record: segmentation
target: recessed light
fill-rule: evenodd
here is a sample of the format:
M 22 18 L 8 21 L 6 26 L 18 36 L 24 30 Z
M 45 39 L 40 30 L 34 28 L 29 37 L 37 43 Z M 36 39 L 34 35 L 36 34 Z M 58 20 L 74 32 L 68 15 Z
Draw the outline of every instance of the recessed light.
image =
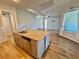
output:
M 14 0 L 14 2 L 18 2 L 18 0 Z

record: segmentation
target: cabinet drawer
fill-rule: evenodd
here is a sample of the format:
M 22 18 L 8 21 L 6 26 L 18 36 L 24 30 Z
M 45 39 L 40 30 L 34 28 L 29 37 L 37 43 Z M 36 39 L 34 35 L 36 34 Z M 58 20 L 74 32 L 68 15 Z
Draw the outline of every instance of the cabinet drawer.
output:
M 35 57 L 37 57 L 37 52 L 38 54 L 37 47 L 33 45 L 31 46 L 32 48 L 32 55 Z

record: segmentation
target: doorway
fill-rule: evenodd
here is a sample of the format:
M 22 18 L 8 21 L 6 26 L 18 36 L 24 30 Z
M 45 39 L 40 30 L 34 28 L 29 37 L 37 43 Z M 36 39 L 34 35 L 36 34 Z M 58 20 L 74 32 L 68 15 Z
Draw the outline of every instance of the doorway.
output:
M 7 38 L 11 36 L 13 33 L 11 21 L 10 13 L 5 11 L 2 11 L 2 16 L 3 26 L 5 30 L 5 33 Z
M 17 30 L 17 26 L 16 28 L 17 23 L 16 18 L 16 13 L 15 15 L 14 11 L 6 10 L 0 9 L 0 43 L 4 42 L 8 40 L 13 43 L 14 43 L 13 31 L 14 32 L 18 31 Z
M 6 38 L 7 39 L 11 39 L 13 36 L 13 29 L 11 20 L 11 16 L 9 12 L 5 11 L 2 11 L 2 21 L 3 25 Z

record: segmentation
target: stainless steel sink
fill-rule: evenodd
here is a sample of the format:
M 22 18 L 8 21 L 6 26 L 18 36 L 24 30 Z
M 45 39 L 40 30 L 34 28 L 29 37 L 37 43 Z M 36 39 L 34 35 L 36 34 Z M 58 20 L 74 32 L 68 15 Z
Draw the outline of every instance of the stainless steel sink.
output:
M 28 32 L 26 31 L 22 31 L 18 33 L 24 34 Z

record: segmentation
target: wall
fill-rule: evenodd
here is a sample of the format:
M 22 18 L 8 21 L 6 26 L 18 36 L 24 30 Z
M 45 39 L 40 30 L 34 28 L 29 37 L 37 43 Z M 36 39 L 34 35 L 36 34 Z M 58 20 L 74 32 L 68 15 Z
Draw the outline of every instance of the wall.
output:
M 60 14 L 60 7 L 59 6 L 55 7 L 53 6 L 41 12 L 42 13 L 49 16 L 54 17 L 50 19 L 48 19 L 48 29 L 51 30 L 59 30 L 60 29 L 59 26 Z M 52 20 L 55 20 L 55 22 L 52 22 Z
M 0 3 L 0 9 L 1 9 L 11 12 L 11 18 L 14 18 L 10 21 L 12 22 L 13 31 L 16 31 L 15 21 L 17 21 L 16 16 L 15 18 L 16 12 L 16 8 L 15 8 L 12 6 L 6 4 Z
M 4 35 L 5 37 L 3 30 L 4 32 L 2 25 L 2 21 L 0 16 L 0 42 L 6 39 L 5 38 Z
M 43 21 L 44 17 L 43 15 L 37 15 L 36 20 L 36 28 L 39 29 L 43 29 L 44 25 L 43 24 L 44 19 Z
M 35 23 L 36 17 L 36 15 L 26 11 L 19 9 L 18 8 L 16 12 L 18 21 L 18 26 L 25 25 L 27 26 L 27 28 L 35 29 L 35 25 L 36 21 Z
M 6 4 L 0 3 L 0 9 L 6 9 L 4 10 L 14 11 L 15 8 L 11 6 Z
M 60 16 L 55 16 L 52 18 L 48 18 L 47 23 L 47 29 L 52 30 L 59 30 L 59 25 L 58 27 L 59 23 L 59 20 Z M 52 17 L 52 16 L 51 15 L 51 17 Z
M 35 15 L 20 9 L 17 9 L 14 7 L 6 4 L 0 3 L 0 9 L 7 10 L 13 13 L 10 15 L 14 16 L 10 18 L 14 18 L 10 21 L 12 21 L 13 27 L 14 29 L 12 30 L 16 31 L 16 27 L 14 27 L 20 24 L 24 24 L 28 25 L 28 29 L 29 28 L 35 29 L 35 17 L 36 19 Z M 0 34 L 1 34 L 0 37 L 0 41 L 4 39 L 5 36 L 4 35 L 2 31 L 4 30 L 2 28 L 1 30 L 2 26 L 1 26 L 0 27 Z M 0 26 L 1 25 L 1 19 L 0 20 Z M 14 21 L 13 22 L 13 20 L 14 20 Z M 12 42 L 13 42 L 13 41 L 12 40 Z

